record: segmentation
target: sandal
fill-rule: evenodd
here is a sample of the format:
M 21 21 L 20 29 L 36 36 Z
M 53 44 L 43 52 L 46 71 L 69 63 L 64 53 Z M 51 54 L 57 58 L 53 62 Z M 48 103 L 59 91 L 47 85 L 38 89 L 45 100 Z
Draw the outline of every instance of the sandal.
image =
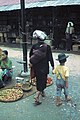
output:
M 38 102 L 39 101 L 38 97 L 34 97 L 35 102 Z
M 39 105 L 43 102 L 41 102 L 38 101 L 34 103 L 35 106 Z
M 42 97 L 46 97 L 44 90 L 43 92 L 41 92 Z
M 35 105 L 39 105 L 43 102 L 40 102 L 38 97 L 35 96 L 34 98 L 35 100 L 34 105 L 37 106 Z

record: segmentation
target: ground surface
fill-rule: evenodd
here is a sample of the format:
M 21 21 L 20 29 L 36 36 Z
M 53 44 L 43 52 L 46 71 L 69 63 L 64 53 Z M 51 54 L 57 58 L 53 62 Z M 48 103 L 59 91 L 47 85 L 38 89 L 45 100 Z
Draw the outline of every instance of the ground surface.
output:
M 46 91 L 46 98 L 44 99 L 40 98 L 42 102 L 42 104 L 38 106 L 35 107 L 33 104 L 34 100 L 34 94 L 30 96 L 15 102 L 8 103 L 0 102 L 0 120 L 34 120 L 68 120 L 80 120 L 80 93 L 79 95 L 80 87 L 80 55 L 73 54 L 69 53 L 66 54 L 69 54 L 68 62 L 67 60 L 66 64 L 70 69 L 69 86 L 69 94 L 72 98 L 72 104 L 70 103 L 66 103 L 64 100 L 64 96 L 62 91 L 62 96 L 63 104 L 59 107 L 58 108 L 55 104 L 54 98 L 55 99 L 56 88 L 55 83 L 55 74 L 53 77 L 52 73 L 52 69 L 50 65 L 50 74 L 49 74 L 53 79 L 54 84 L 46 88 L 45 93 Z M 0 47 L 3 49 L 7 49 L 9 52 L 9 56 L 13 62 L 13 65 L 16 67 L 12 70 L 14 71 L 14 75 L 13 77 L 15 81 L 13 82 L 16 82 L 15 78 L 18 74 L 23 68 L 23 65 L 16 62 L 18 59 L 18 61 L 22 61 L 23 57 L 22 48 L 13 48 L 2 46 Z M 53 53 L 53 54 L 55 65 L 59 64 L 58 63 L 55 59 L 57 58 L 58 53 Z

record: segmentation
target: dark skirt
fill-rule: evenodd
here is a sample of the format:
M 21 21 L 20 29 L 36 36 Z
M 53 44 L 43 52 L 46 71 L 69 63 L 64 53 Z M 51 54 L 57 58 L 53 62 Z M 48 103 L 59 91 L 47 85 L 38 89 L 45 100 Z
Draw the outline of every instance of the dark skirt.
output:
M 72 48 L 72 34 L 70 34 L 68 39 L 66 39 L 66 50 L 70 51 Z
M 35 71 L 36 79 L 36 86 L 37 90 L 42 92 L 46 87 L 47 79 L 47 74 L 44 73 L 39 71 Z

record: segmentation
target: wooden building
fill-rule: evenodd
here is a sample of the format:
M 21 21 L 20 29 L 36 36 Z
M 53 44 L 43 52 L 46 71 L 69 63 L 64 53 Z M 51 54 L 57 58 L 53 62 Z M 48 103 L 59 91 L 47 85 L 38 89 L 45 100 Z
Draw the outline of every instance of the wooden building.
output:
M 29 26 L 28 30 L 29 36 L 29 40 L 32 33 L 35 29 L 39 29 L 45 31 L 49 36 L 52 41 L 52 45 L 54 44 L 54 40 L 55 36 L 58 36 L 59 40 L 59 44 L 65 44 L 64 37 L 65 39 L 65 30 L 68 22 L 71 21 L 74 23 L 75 30 L 75 34 L 78 35 L 80 35 L 80 1 L 78 0 L 77 1 L 71 0 L 25 0 L 25 12 L 26 24 L 27 22 Z M 19 38 L 21 35 L 21 12 L 20 1 L 18 0 L 13 0 L 15 1 L 10 0 L 6 1 L 7 0 L 0 0 L 0 41 L 7 42 L 15 42 L 16 38 Z M 58 28 L 56 32 L 55 33 L 56 27 Z

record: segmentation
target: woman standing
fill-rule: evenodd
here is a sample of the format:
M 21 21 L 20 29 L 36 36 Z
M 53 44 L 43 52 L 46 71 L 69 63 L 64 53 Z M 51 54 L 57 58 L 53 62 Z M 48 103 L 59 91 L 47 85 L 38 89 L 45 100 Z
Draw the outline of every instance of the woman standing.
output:
M 45 38 L 46 40 L 47 35 L 43 32 L 39 30 L 35 30 L 33 33 L 33 37 L 36 41 L 37 39 L 37 43 L 33 45 L 30 51 L 30 66 L 33 67 L 36 78 L 36 86 L 37 90 L 36 95 L 34 98 L 35 100 L 35 104 L 38 105 L 42 103 L 39 101 L 39 97 L 41 94 L 44 98 L 45 95 L 44 90 L 46 87 L 47 80 L 47 76 L 49 73 L 49 60 L 53 69 L 54 69 L 54 63 L 51 50 L 50 46 L 44 43 Z
M 74 26 L 73 28 L 74 24 L 72 22 L 68 22 L 68 23 L 65 34 L 66 34 L 66 50 L 68 51 L 72 50 L 72 36 L 74 33 Z

